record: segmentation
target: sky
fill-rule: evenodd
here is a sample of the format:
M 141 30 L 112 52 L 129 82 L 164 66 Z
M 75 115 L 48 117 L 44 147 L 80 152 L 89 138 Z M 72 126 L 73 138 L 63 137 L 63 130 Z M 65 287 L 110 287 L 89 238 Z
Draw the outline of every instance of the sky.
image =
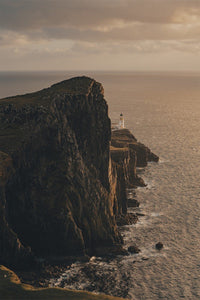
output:
M 185 70 L 194 71 L 200 71 L 200 0 L 0 0 L 0 71 L 7 70 L 107 70 L 150 71 L 169 71 L 174 70 L 181 71 Z

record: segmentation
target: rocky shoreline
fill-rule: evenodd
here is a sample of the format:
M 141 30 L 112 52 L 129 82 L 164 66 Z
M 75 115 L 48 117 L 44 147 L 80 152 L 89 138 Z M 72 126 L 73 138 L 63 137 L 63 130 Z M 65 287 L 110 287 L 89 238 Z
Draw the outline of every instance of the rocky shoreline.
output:
M 51 286 L 51 280 L 57 280 L 68 270 L 70 270 L 72 264 L 78 261 L 83 263 L 85 265 L 82 270 L 88 278 L 92 281 L 97 280 L 97 286 L 87 289 L 87 291 L 95 291 L 98 285 L 99 292 L 106 293 L 105 288 L 113 280 L 109 276 L 109 282 L 106 276 L 95 277 L 96 270 L 97 269 L 86 264 L 90 262 L 90 256 L 80 257 L 81 258 L 75 257 L 70 259 L 69 257 L 67 258 L 59 264 L 57 262 L 47 261 L 42 264 L 39 264 L 36 268 L 36 266 L 30 270 L 15 270 L 15 272 L 19 277 L 21 282 L 33 286 L 37 288 L 45 288 Z M 101 252 L 100 256 L 103 261 L 111 261 L 117 257 L 118 255 L 122 255 L 127 256 L 131 253 L 137 253 L 128 248 L 128 251 L 124 249 L 122 250 L 114 249 L 117 251 L 113 251 L 113 249 L 107 249 L 104 254 Z M 119 220 L 120 224 L 119 226 L 123 226 L 129 224 L 129 225 L 136 224 L 139 219 L 137 213 L 126 214 L 126 218 L 122 218 L 122 220 Z M 127 293 L 125 288 L 123 294 L 117 296 L 126 297 Z M 74 283 L 79 281 L 79 277 L 73 279 Z M 108 289 L 108 294 L 109 292 L 110 286 Z
M 47 261 L 40 263 L 36 266 L 30 270 L 14 270 L 20 279 L 21 283 L 29 284 L 37 288 L 44 288 L 49 287 L 51 279 L 55 279 L 53 280 L 59 279 L 64 272 L 69 269 L 73 263 L 77 261 L 85 263 L 84 270 L 88 276 L 92 276 L 91 269 L 86 265 L 90 260 L 90 256 L 86 256 L 82 257 L 68 257 L 60 263 L 51 261 Z M 138 221 L 140 216 L 144 216 L 143 214 L 133 213 L 127 213 L 126 215 L 118 216 L 120 217 L 116 220 L 119 227 L 120 226 L 136 224 Z M 118 255 L 128 255 L 133 252 L 125 250 L 121 251 L 121 247 L 120 250 L 115 248 L 116 252 L 110 249 L 110 254 L 108 248 L 105 253 L 101 253 L 103 260 L 111 260 Z M 98 278 L 99 282 L 99 286 L 105 287 L 105 283 L 107 279 L 103 277 Z M 132 208 L 136 208 L 139 206 L 139 202 L 136 200 L 134 200 L 131 206 Z M 126 296 L 126 293 L 124 291 L 124 295 L 120 296 Z M 78 277 L 77 280 L 78 282 Z

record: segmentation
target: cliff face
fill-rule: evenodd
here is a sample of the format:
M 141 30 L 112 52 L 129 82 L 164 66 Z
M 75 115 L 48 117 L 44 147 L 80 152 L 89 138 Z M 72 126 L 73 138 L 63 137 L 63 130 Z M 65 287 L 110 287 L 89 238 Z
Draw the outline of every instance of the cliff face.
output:
M 11 229 L 6 217 L 6 207 L 7 201 L 5 191 L 5 187 L 8 181 L 14 174 L 14 170 L 11 157 L 4 153 L 0 151 L 0 216 L 1 214 L 0 223 L 0 260 L 1 262 L 13 264 L 16 260 L 22 266 L 24 261 L 29 261 L 30 263 L 33 259 L 30 249 L 23 246 L 18 238 L 17 234 Z
M 122 243 L 122 239 L 117 229 L 116 217 L 127 212 L 126 188 L 145 184 L 136 175 L 136 165 L 145 165 L 151 157 L 155 158 L 148 148 L 138 143 L 129 131 L 120 131 L 112 133 L 112 145 L 110 149 L 111 130 L 107 104 L 104 99 L 102 86 L 94 80 L 86 77 L 78 77 L 57 84 L 47 89 L 34 93 L 0 100 L 0 211 L 1 215 L 0 224 L 0 263 L 16 266 L 32 262 L 35 255 L 40 257 L 65 256 L 70 256 L 101 253 L 99 249 L 113 247 Z
M 114 191 L 114 210 L 115 214 L 118 218 L 123 215 L 126 217 L 128 204 L 126 193 L 126 188 L 134 188 L 138 186 L 145 186 L 144 181 L 138 176 L 136 171 L 136 167 L 146 166 L 149 161 L 153 161 L 157 162 L 160 158 L 151 152 L 149 148 L 142 144 L 138 142 L 128 129 L 121 129 L 112 131 L 110 152 L 111 154 L 112 165 L 113 173 L 113 177 L 117 177 L 116 183 L 113 189 Z
M 1 181 L 0 205 L 4 222 L 1 226 L 0 233 L 0 256 L 3 261 L 14 263 L 32 253 L 39 256 L 46 255 L 83 255 L 87 253 L 94 253 L 99 246 L 110 246 L 121 243 L 121 238 L 117 230 L 109 196 L 110 190 L 108 174 L 109 157 L 110 123 L 107 113 L 108 108 L 103 96 L 103 87 L 91 79 L 83 77 L 70 80 L 53 86 L 46 90 L 33 94 L 1 100 L 0 104 L 1 140 L 0 148 L 10 167 L 2 166 L 1 177 L 6 178 Z
M 137 171 L 133 172 L 133 168 L 132 166 L 134 165 L 138 167 L 143 167 L 147 166 L 147 163 L 151 161 L 158 162 L 159 158 L 158 156 L 151 152 L 151 150 L 143 144 L 137 141 L 137 140 L 133 135 L 128 129 L 119 129 L 121 130 L 116 130 L 112 132 L 111 146 L 112 145 L 114 150 L 128 148 L 130 153 L 135 153 L 135 157 L 134 158 L 134 154 L 130 154 L 130 156 L 132 160 L 131 166 L 130 166 L 132 171 L 130 173 L 129 171 L 131 177 L 129 181 L 129 183 L 134 185 L 134 180 L 136 180 L 137 176 L 136 177 L 136 172 Z

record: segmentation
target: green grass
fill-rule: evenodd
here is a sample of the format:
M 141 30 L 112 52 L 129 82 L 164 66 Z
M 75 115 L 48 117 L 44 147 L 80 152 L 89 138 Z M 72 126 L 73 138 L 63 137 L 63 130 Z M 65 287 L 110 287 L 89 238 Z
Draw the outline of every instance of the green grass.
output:
M 14 272 L 3 266 L 0 266 L 0 299 L 4 300 L 9 299 L 15 300 L 20 299 L 27 299 L 25 300 L 34 299 L 39 299 L 43 300 L 48 299 L 53 299 L 58 300 L 56 299 L 75 300 L 112 300 L 123 299 L 104 295 L 99 295 L 93 294 L 89 292 L 79 291 L 75 291 L 66 289 L 56 288 L 34 288 L 32 285 L 22 284 L 17 276 Z

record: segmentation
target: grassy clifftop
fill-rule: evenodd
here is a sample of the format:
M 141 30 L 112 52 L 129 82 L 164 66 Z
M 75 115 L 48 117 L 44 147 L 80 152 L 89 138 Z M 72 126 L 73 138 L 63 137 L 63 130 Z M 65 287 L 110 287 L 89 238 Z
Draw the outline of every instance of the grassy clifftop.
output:
M 92 88 L 94 83 L 97 84 L 93 79 L 83 76 L 81 77 L 77 77 L 62 81 L 49 87 L 39 91 L 23 95 L 19 95 L 0 99 L 0 105 L 11 104 L 15 105 L 16 107 L 20 107 L 24 105 L 24 104 L 39 105 L 48 106 L 51 102 L 53 97 L 58 94 L 65 94 L 74 96 L 81 95 L 88 95 L 90 92 Z M 103 94 L 103 88 L 101 84 L 98 84 L 98 88 L 101 94 L 102 92 Z
M 103 295 L 96 295 L 88 292 L 78 291 L 74 291 L 65 289 L 57 288 L 45 288 L 37 289 L 31 286 L 26 284 L 22 284 L 16 274 L 12 271 L 3 266 L 0 266 L 0 298 L 4 300 L 5 299 L 16 299 L 14 300 L 21 299 L 39 299 L 43 300 L 48 299 L 54 299 L 77 300 L 119 300 L 123 298 L 119 298 Z

